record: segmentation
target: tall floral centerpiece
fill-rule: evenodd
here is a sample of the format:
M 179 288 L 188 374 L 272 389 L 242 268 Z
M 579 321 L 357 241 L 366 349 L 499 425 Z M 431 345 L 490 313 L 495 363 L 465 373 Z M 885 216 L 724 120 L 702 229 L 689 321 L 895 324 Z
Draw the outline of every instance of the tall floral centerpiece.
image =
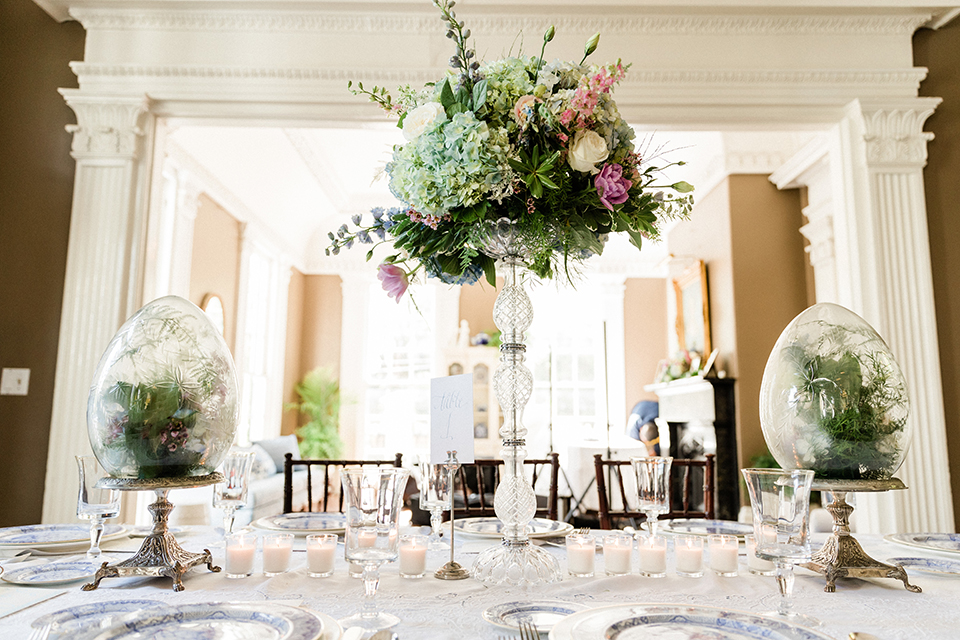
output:
M 532 390 L 532 374 L 524 363 L 524 334 L 532 320 L 532 307 L 523 285 L 525 269 L 542 278 L 569 277 L 585 259 L 601 253 L 609 233 L 624 232 L 639 250 L 644 238 L 657 239 L 665 219 L 687 217 L 692 206 L 691 186 L 683 181 L 659 186 L 657 180 L 665 166 L 655 166 L 634 144 L 635 133 L 620 115 L 611 93 L 629 69 L 620 62 L 602 65 L 586 64 L 586 59 L 598 48 L 599 33 L 588 39 L 580 62 L 544 59 L 545 47 L 554 37 L 553 26 L 546 31 L 540 54 L 481 62 L 468 43 L 472 32 L 454 15 L 455 0 L 434 0 L 455 50 L 447 74 L 422 88 L 400 87 L 395 99 L 386 88 L 348 85 L 355 94 L 364 95 L 397 118 L 406 142 L 396 145 L 386 171 L 392 193 L 404 204 L 388 209 L 374 209 L 370 220 L 358 215 L 330 235 L 329 255 L 358 244 L 371 245 L 366 259 L 373 258 L 373 246 L 387 242 L 394 249 L 380 265 L 378 275 L 387 293 L 399 301 L 412 278 L 421 273 L 450 284 L 473 284 L 482 276 L 495 287 L 498 271 L 505 281 L 495 303 L 494 320 L 502 333 L 501 358 L 493 381 L 505 421 L 500 431 L 505 471 L 495 497 L 496 513 L 504 525 L 504 544 L 478 557 L 473 574 L 486 583 L 537 584 L 562 578 L 556 559 L 530 544 L 525 529 L 535 513 L 535 495 L 522 470 L 526 432 L 520 417 Z

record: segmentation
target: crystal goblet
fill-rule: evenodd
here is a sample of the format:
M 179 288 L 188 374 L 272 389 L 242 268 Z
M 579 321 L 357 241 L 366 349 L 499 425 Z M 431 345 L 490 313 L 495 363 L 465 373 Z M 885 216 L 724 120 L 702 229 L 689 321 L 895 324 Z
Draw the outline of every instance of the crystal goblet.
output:
M 794 612 L 792 608 L 792 597 L 794 582 L 793 564 L 810 560 L 812 554 L 809 542 L 809 503 L 811 484 L 815 474 L 812 470 L 743 469 L 742 473 L 746 481 L 752 507 L 757 557 L 774 562 L 780 595 L 778 610 L 767 614 L 781 617 L 808 626 L 816 626 L 821 623 L 814 618 Z
M 246 505 L 249 482 L 249 475 L 254 456 L 254 452 L 230 451 L 224 459 L 221 466 L 221 471 L 225 478 L 225 482 L 214 485 L 213 500 L 213 506 L 223 511 L 224 525 L 224 535 L 232 534 L 236 511 Z
M 632 457 L 631 462 L 637 479 L 638 509 L 645 514 L 651 536 L 656 536 L 657 520 L 659 515 L 670 513 L 670 473 L 673 457 Z
M 100 465 L 96 457 L 90 455 L 76 456 L 79 473 L 79 490 L 77 506 L 77 518 L 90 521 L 90 533 L 91 545 L 86 555 L 88 559 L 95 560 L 101 556 L 100 544 L 103 533 L 105 520 L 119 515 L 120 509 L 120 492 L 114 489 L 102 489 L 97 486 L 98 482 L 107 475 Z
M 450 510 L 450 493 L 452 489 L 452 472 L 442 464 L 432 464 L 425 462 L 420 462 L 420 507 L 431 514 L 431 533 L 428 540 L 429 548 L 433 550 L 449 550 L 449 543 L 442 539 L 442 528 L 443 512 Z
M 398 559 L 399 518 L 408 471 L 396 468 L 345 468 L 341 474 L 346 519 L 345 536 L 345 560 L 363 566 L 364 595 L 360 612 L 340 620 L 340 624 L 345 628 L 357 626 L 367 630 L 377 630 L 391 627 L 399 623 L 399 617 L 378 611 L 376 600 L 380 564 Z

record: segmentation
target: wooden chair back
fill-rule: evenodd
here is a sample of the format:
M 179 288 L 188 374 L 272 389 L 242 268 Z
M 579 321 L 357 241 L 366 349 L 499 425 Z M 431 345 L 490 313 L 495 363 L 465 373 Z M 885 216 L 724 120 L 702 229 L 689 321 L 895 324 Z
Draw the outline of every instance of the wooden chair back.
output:
M 291 453 L 285 454 L 284 471 L 283 513 L 289 513 L 293 511 L 293 478 L 294 467 L 305 466 L 307 473 L 307 500 L 306 511 L 312 512 L 315 504 L 319 505 L 321 511 L 330 511 L 331 497 L 336 496 L 334 511 L 343 511 L 343 495 L 339 487 L 339 469 L 348 466 L 362 466 L 369 465 L 402 467 L 402 454 L 398 452 L 393 460 L 300 459 L 294 460 Z M 322 498 L 314 499 L 314 489 L 313 480 L 315 475 L 322 475 Z M 320 474 L 313 471 L 318 466 L 321 470 Z
M 676 509 L 671 505 L 671 511 L 663 517 L 667 519 L 676 518 L 702 518 L 711 519 L 715 518 L 714 498 L 715 476 L 715 454 L 707 454 L 704 460 L 697 460 L 673 458 L 671 470 L 671 500 L 675 505 L 674 496 L 680 495 L 680 507 Z M 627 460 L 604 460 L 601 454 L 594 454 L 596 484 L 598 492 L 600 527 L 605 530 L 613 529 L 613 519 L 629 519 L 646 518 L 644 513 L 630 507 L 637 504 L 636 495 L 627 496 L 630 492 L 625 486 L 623 474 L 624 467 L 632 474 L 631 462 Z M 692 492 L 693 484 L 691 473 L 692 468 L 701 468 L 703 472 L 703 508 L 693 504 Z M 621 508 L 616 510 L 612 506 L 614 496 L 619 496 Z
M 461 465 L 458 470 L 454 490 L 458 492 L 463 501 L 463 506 L 456 505 L 454 511 L 455 518 L 496 516 L 492 496 L 500 481 L 503 460 L 487 459 Z M 543 459 L 524 459 L 523 466 L 532 468 L 532 482 L 535 487 L 538 479 L 545 473 L 549 473 L 549 485 L 545 507 L 537 509 L 535 516 L 554 520 L 558 519 L 558 489 L 559 461 L 557 453 L 552 453 Z

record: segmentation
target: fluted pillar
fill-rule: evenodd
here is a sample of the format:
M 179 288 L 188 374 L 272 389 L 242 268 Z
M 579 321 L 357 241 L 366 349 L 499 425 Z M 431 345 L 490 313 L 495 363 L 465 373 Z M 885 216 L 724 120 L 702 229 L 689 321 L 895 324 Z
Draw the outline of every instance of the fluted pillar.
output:
M 88 393 L 98 361 L 117 328 L 141 305 L 142 257 L 145 215 L 141 215 L 145 179 L 143 141 L 152 122 L 146 97 L 89 96 L 77 90 L 60 90 L 66 101 L 76 114 L 78 123 L 67 128 L 73 135 L 71 154 L 77 160 L 65 279 L 43 507 L 43 523 L 70 522 L 75 520 L 77 477 L 73 455 L 90 453 L 85 417 Z

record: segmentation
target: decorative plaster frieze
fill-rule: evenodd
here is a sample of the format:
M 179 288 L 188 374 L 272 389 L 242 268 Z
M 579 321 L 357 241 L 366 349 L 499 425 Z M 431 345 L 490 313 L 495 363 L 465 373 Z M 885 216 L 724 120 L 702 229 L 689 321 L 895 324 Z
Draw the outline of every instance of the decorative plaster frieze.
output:
M 66 125 L 66 130 L 73 134 L 71 153 L 75 159 L 87 158 L 118 157 L 133 159 L 138 156 L 140 139 L 143 135 L 143 120 L 150 108 L 150 101 L 145 97 L 90 96 L 81 94 L 76 90 L 64 90 L 60 92 L 77 117 L 77 125 Z
M 934 111 L 941 99 L 917 99 L 915 107 L 897 108 L 876 108 L 864 107 L 863 112 L 867 160 L 871 167 L 913 165 L 921 169 L 927 162 L 927 143 L 934 138 L 934 133 L 922 131 L 925 121 Z
M 651 35 L 752 34 L 778 35 L 797 34 L 911 35 L 932 18 L 929 13 L 911 13 L 902 15 L 740 15 L 660 15 L 596 17 L 588 16 L 505 16 L 473 15 L 469 18 L 473 32 L 492 34 L 514 34 L 524 31 L 540 33 L 553 24 L 558 32 L 591 33 L 599 30 L 606 34 Z M 199 11 L 139 11 L 108 9 L 72 8 L 69 14 L 88 30 L 265 31 L 304 31 L 346 33 L 430 33 L 440 29 L 439 19 L 432 13 L 412 14 L 334 13 L 315 12 Z

